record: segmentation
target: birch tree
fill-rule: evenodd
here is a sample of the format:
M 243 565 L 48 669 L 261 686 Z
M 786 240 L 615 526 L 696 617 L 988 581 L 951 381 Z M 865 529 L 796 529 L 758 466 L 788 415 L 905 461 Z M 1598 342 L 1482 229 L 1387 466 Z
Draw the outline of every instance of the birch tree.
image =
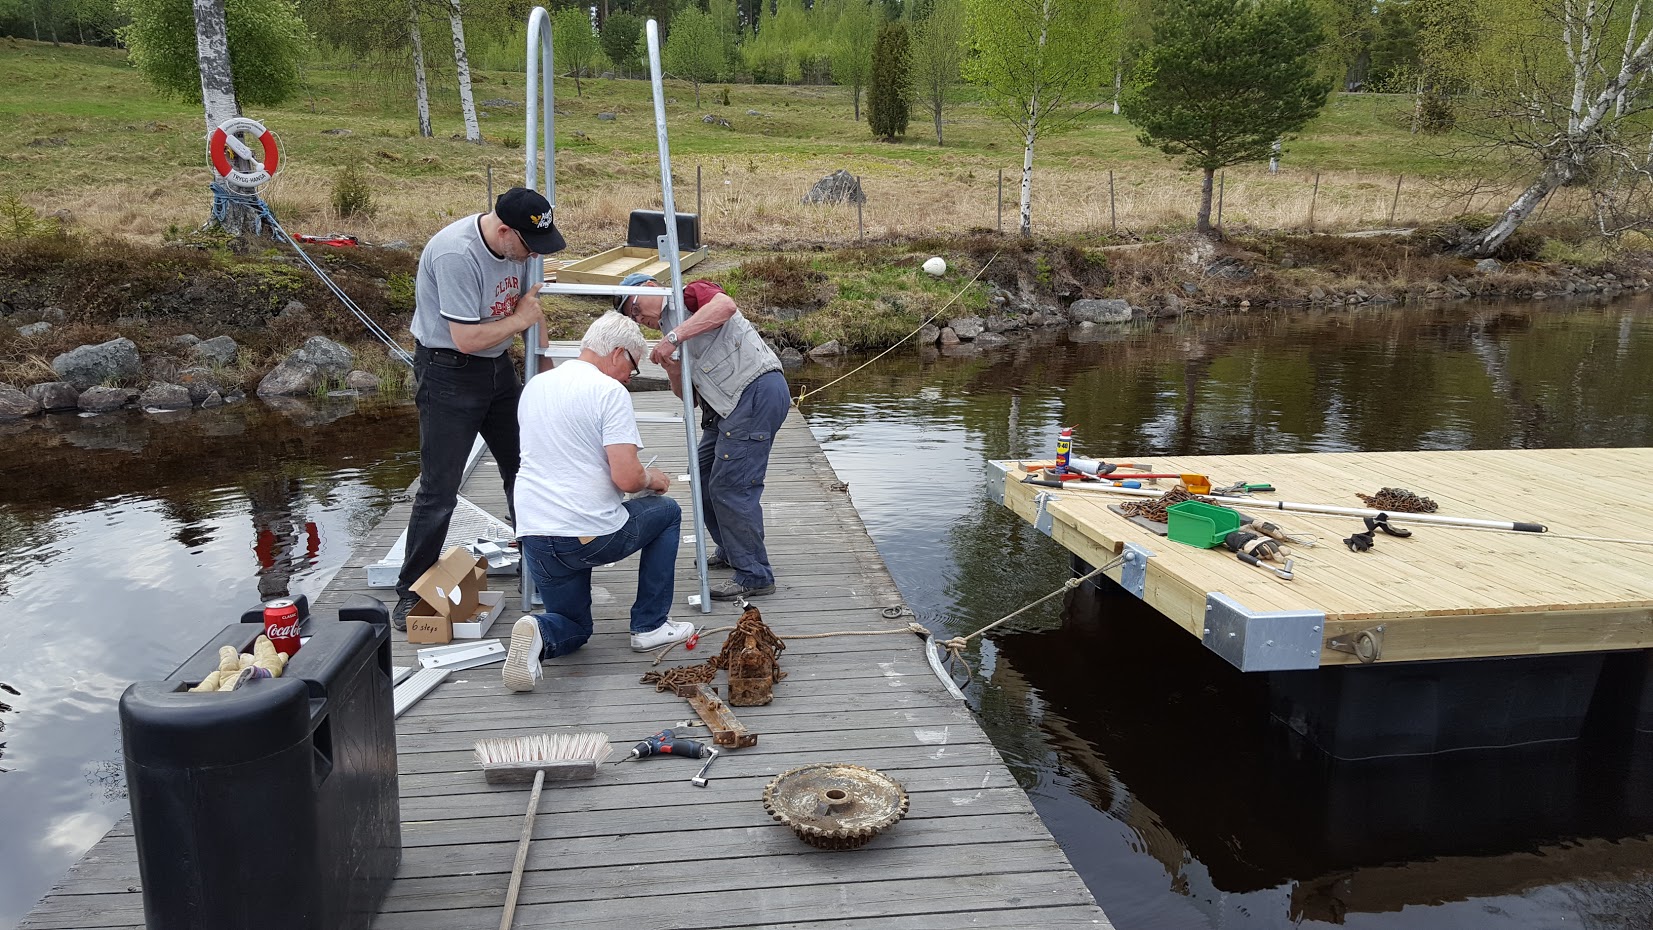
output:
M 416 91 L 419 132 L 421 137 L 429 138 L 433 136 L 430 113 L 428 84 L 426 72 L 420 20 L 417 7 L 413 0 L 409 0 L 408 21 Z
M 864 0 L 849 0 L 838 16 L 831 51 L 832 77 L 835 82 L 849 90 L 852 96 L 854 121 L 861 120 L 861 95 L 870 77 L 872 66 L 872 48 L 877 37 L 879 23 L 870 4 Z
M 943 112 L 949 91 L 959 79 L 964 50 L 964 13 L 961 0 L 934 0 L 924 18 L 917 23 L 912 48 L 911 75 L 917 100 L 930 112 L 938 146 L 943 145 Z
M 1095 94 L 1110 74 L 1112 59 L 1094 54 L 1097 47 L 1106 45 L 1115 31 L 1113 0 L 964 0 L 966 35 L 973 53 L 965 60 L 964 77 L 985 89 L 997 114 L 1016 128 L 1024 149 L 1020 202 L 1020 234 L 1031 235 L 1032 173 L 1036 143 L 1040 138 L 1073 128 L 1079 118 L 1101 104 Z
M 1642 0 L 1528 0 L 1521 4 L 1543 30 L 1511 29 L 1495 35 L 1488 52 L 1501 58 L 1514 54 L 1502 70 L 1487 69 L 1488 75 L 1504 75 L 1503 82 L 1487 81 L 1482 90 L 1488 109 L 1465 130 L 1521 157 L 1537 175 L 1492 224 L 1458 243 L 1457 253 L 1469 256 L 1490 256 L 1499 248 L 1552 192 L 1574 180 L 1588 177 L 1601 231 L 1607 233 L 1648 222 L 1645 209 L 1639 222 L 1609 224 L 1609 218 L 1624 211 L 1623 190 L 1618 186 L 1627 175 L 1645 188 L 1653 178 L 1653 151 L 1639 116 L 1648 110 L 1645 78 L 1653 58 L 1653 15 L 1645 18 Z
M 449 18 L 453 40 L 456 75 L 467 141 L 477 143 L 482 142 L 472 89 L 469 64 L 467 54 L 462 11 L 460 0 L 449 0 L 448 6 Z
M 552 28 L 553 54 L 557 67 L 565 73 L 571 74 L 575 80 L 577 96 L 583 96 L 580 75 L 594 64 L 602 51 L 600 42 L 594 30 L 588 9 L 583 7 L 569 7 L 559 11 L 554 15 Z
M 694 88 L 696 109 L 701 107 L 701 84 L 717 79 L 727 67 L 718 28 L 711 15 L 691 6 L 679 12 L 662 52 L 664 68 L 676 78 L 690 81 Z

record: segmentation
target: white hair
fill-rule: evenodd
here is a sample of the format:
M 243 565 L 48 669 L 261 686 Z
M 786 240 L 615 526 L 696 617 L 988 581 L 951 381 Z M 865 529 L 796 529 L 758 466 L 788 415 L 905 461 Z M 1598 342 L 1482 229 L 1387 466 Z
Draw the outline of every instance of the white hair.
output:
M 602 356 L 607 356 L 617 349 L 625 349 L 634 358 L 640 361 L 647 357 L 648 351 L 646 342 L 637 323 L 625 315 L 612 310 L 606 312 L 589 326 L 582 339 L 581 347 Z

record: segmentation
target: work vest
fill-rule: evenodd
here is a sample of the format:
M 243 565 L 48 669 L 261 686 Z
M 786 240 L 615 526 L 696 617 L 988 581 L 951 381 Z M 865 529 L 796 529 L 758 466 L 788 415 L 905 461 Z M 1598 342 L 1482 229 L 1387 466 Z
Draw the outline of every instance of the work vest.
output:
M 693 387 L 696 395 L 720 416 L 729 416 L 746 387 L 763 374 L 782 369 L 779 360 L 763 341 L 757 330 L 738 311 L 716 330 L 693 337 L 685 342 L 693 362 Z

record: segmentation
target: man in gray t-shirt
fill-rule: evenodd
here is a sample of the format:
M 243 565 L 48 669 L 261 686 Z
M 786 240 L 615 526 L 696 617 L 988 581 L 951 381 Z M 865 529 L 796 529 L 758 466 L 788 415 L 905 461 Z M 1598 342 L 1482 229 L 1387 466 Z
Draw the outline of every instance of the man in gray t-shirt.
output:
M 537 296 L 542 283 L 525 281 L 529 258 L 561 251 L 567 244 L 552 222 L 552 208 L 545 198 L 533 191 L 515 187 L 499 197 L 492 212 L 458 219 L 431 238 L 421 254 L 416 280 L 415 311 L 409 328 L 417 341 L 414 364 L 420 425 L 421 476 L 409 523 L 393 624 L 404 631 L 406 615 L 418 601 L 411 585 L 439 559 L 455 506 L 465 460 L 476 437 L 481 434 L 497 462 L 510 508 L 520 456 L 516 412 L 522 384 L 506 351 L 515 337 L 544 320 Z

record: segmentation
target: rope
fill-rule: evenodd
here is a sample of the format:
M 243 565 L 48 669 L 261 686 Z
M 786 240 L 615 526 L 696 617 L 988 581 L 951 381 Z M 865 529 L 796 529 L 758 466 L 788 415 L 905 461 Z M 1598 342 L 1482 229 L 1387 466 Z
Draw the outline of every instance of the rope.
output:
M 788 634 L 787 640 L 828 638 L 842 636 L 857 636 L 903 634 L 916 634 L 922 636 L 928 636 L 929 630 L 916 622 L 907 624 L 906 628 L 863 631 L 838 631 L 808 634 Z M 676 648 L 681 643 L 673 643 L 663 648 L 655 656 L 652 665 L 658 665 L 672 649 Z M 704 637 L 735 630 L 736 626 L 731 625 L 701 632 Z
M 289 244 L 304 263 L 312 270 L 335 297 L 361 322 L 368 332 L 385 345 L 393 358 L 411 367 L 413 363 L 412 355 L 375 321 L 300 247 L 299 243 L 284 230 L 266 202 L 255 193 L 245 193 L 231 189 L 220 181 L 214 181 L 211 185 L 213 194 L 212 221 L 221 226 L 227 223 L 232 207 L 240 207 L 252 213 L 255 234 L 261 233 L 265 221 L 269 224 L 276 238 Z
M 800 408 L 808 394 L 819 393 L 846 379 L 879 360 L 914 336 L 926 326 L 933 322 L 965 293 L 983 275 L 1000 253 L 996 252 L 989 259 L 964 286 L 927 319 L 911 332 L 869 360 L 823 386 L 812 391 L 806 388 L 801 390 L 794 404 Z
M 1084 583 L 1123 563 L 1124 557 L 1118 557 L 1084 575 L 1067 580 L 1062 586 L 1015 611 L 967 635 L 950 639 L 938 644 L 947 651 L 945 666 L 950 674 L 955 664 L 963 669 L 965 678 L 961 685 L 969 685 L 974 673 L 962 654 L 970 641 L 1052 599 L 1078 587 Z

